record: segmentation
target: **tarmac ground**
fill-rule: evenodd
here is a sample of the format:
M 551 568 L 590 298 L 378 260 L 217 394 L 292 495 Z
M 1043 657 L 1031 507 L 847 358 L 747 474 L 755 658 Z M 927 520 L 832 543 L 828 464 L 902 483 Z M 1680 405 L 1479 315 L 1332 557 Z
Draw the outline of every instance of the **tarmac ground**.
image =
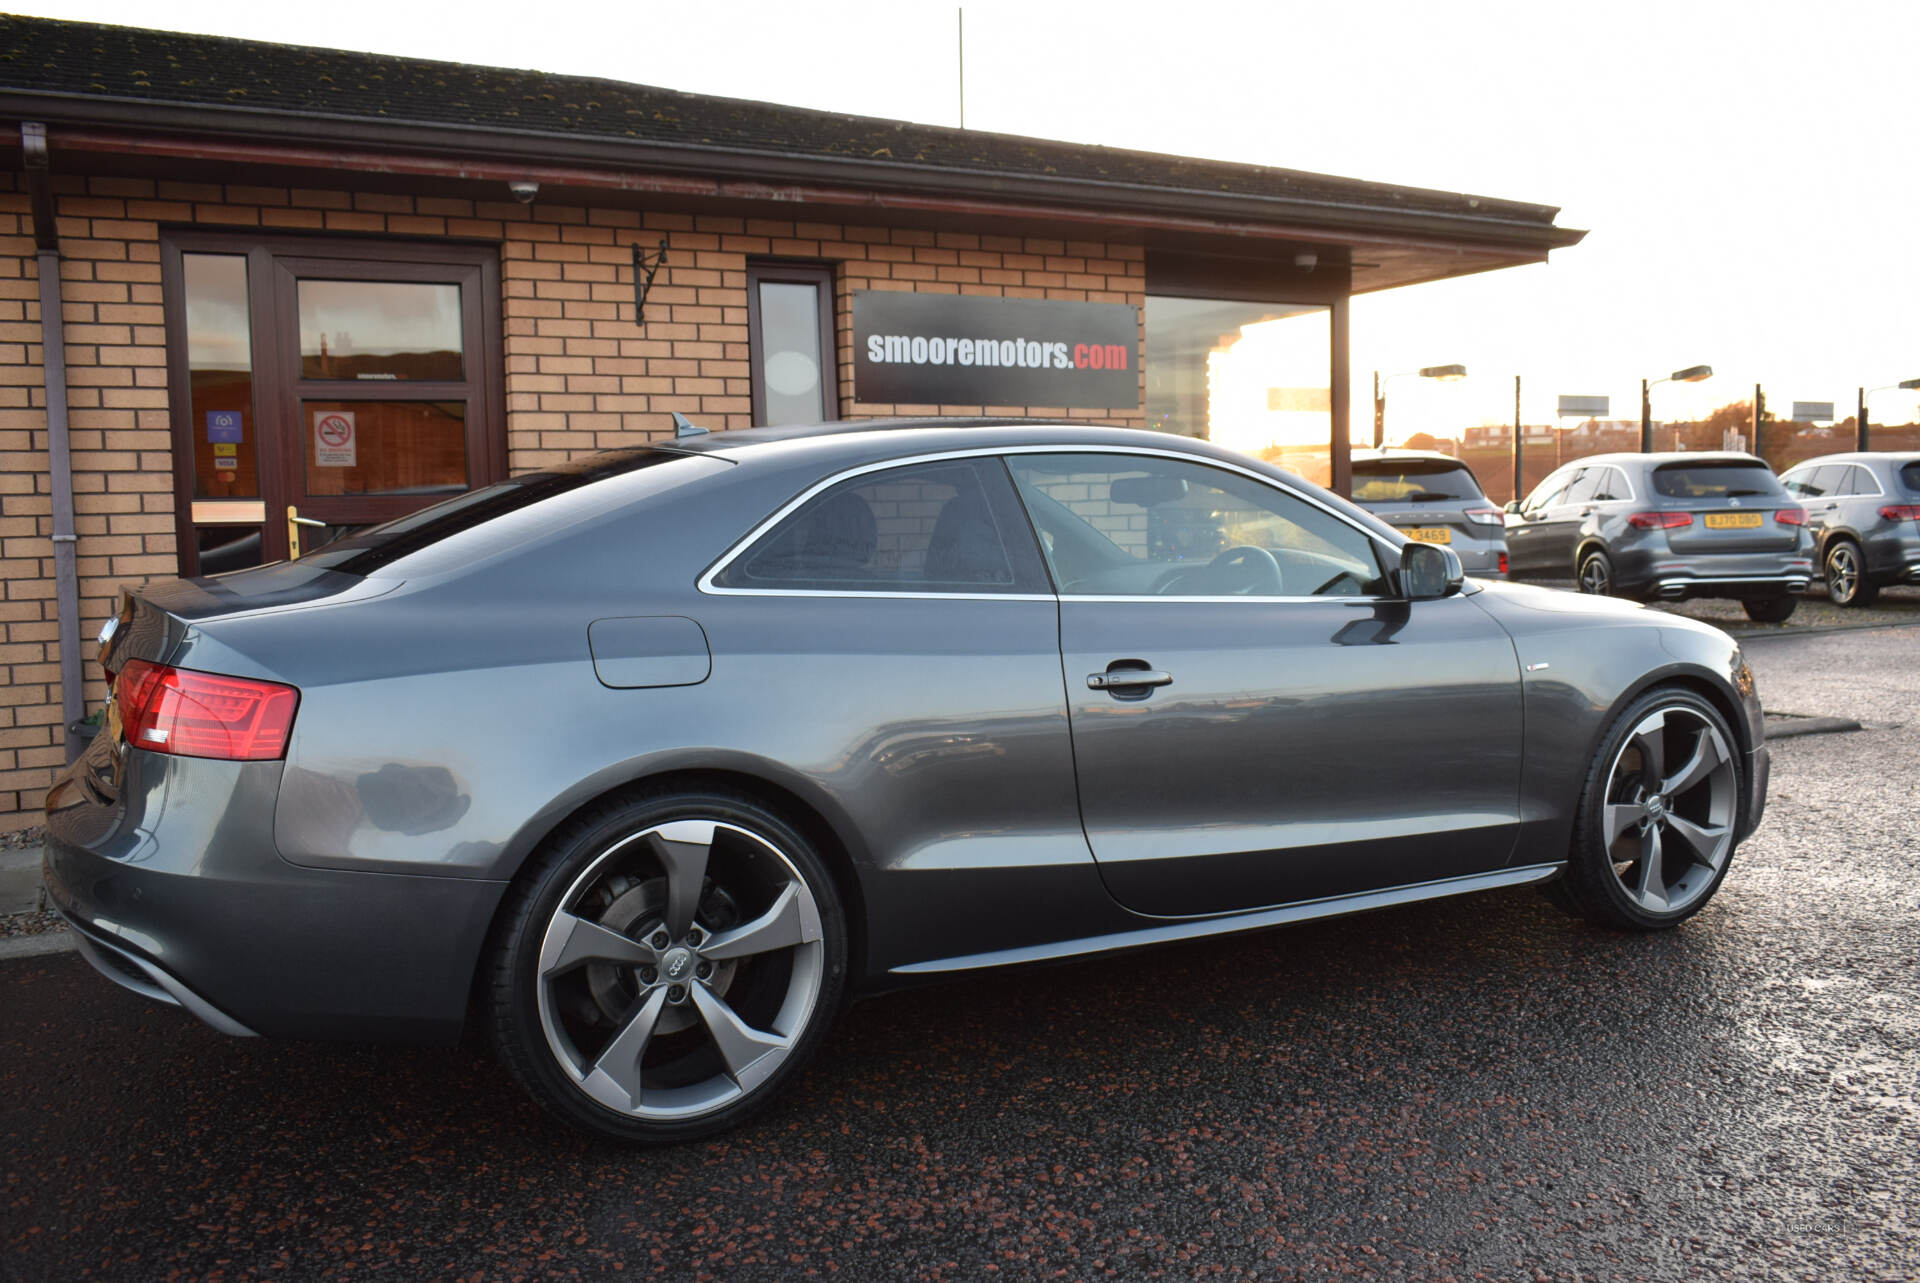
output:
M 867 1001 L 847 1011 L 798 1087 L 747 1129 L 701 1144 L 643 1152 L 590 1141 L 550 1124 L 479 1047 L 393 1047 L 231 1040 L 110 985 L 71 952 L 0 960 L 0 1279 L 636 1277 L 680 1280 L 1162 1278 L 1910 1280 L 1920 1276 L 1920 907 L 1911 781 L 1920 777 L 1920 627 L 1742 636 L 1769 709 L 1861 723 L 1862 731 L 1779 739 L 1769 813 L 1713 903 L 1681 929 L 1648 937 L 1605 933 L 1567 919 L 1530 889 L 1429 903 L 1258 935 L 988 976 Z

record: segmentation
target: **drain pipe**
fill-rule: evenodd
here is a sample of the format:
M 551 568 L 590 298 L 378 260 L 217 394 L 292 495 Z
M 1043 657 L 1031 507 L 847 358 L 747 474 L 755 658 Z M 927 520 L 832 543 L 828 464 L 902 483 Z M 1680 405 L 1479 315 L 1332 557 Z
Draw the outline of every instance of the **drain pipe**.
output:
M 68 392 L 58 245 L 45 125 L 36 121 L 21 124 L 22 149 L 36 241 L 51 498 L 62 715 L 66 760 L 71 763 L 85 747 L 74 727 L 84 716 L 75 522 L 68 415 Z

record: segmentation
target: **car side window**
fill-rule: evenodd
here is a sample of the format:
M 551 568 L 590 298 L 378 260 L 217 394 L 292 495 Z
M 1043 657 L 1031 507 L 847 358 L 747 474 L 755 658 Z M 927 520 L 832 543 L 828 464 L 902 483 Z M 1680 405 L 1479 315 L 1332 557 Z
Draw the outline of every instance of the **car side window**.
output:
M 1867 469 L 1858 465 L 1849 466 L 1844 494 L 1852 496 L 1872 496 L 1879 493 L 1878 483 Z
M 1606 470 L 1602 468 L 1590 467 L 1581 471 L 1573 483 L 1568 488 L 1560 502 L 1569 505 L 1585 504 L 1595 501 Z
M 1265 596 L 1270 597 L 1379 596 L 1387 591 L 1376 541 L 1363 531 L 1279 487 L 1230 470 L 1156 456 L 1066 453 L 1013 455 L 1006 459 L 1040 540 L 1057 588 L 1064 595 Z
M 845 592 L 1002 593 L 1046 591 L 1028 531 L 1024 530 L 1003 468 L 997 461 L 965 459 L 913 464 L 854 477 L 815 496 L 725 567 L 713 582 L 721 588 Z
M 1782 486 L 1791 495 L 1797 497 L 1807 497 L 1810 492 L 1806 485 L 1813 470 L 1808 470 L 1793 470 L 1781 475 Z
M 1523 511 L 1535 512 L 1559 502 L 1566 489 L 1576 474 L 1575 470 L 1569 469 L 1548 476 L 1527 498 L 1523 505 Z
M 1798 493 L 1803 497 L 1812 498 L 1831 496 L 1833 484 L 1838 480 L 1838 469 L 1832 465 L 1825 465 L 1815 468 L 1809 469 L 1799 475 L 1798 482 L 1801 488 Z
M 1598 501 L 1623 501 L 1632 499 L 1632 491 L 1623 473 L 1618 468 L 1607 467 L 1602 469 L 1602 480 L 1594 498 Z

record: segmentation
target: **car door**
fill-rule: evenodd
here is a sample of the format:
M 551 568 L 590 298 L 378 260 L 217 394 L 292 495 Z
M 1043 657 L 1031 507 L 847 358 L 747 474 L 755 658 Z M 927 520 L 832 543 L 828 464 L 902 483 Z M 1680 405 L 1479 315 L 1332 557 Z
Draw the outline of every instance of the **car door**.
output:
M 1507 514 L 1506 531 L 1511 573 L 1538 575 L 1557 568 L 1557 563 L 1549 563 L 1547 544 L 1548 527 L 1543 524 L 1547 511 L 1558 502 L 1579 471 L 1570 465 L 1551 474 L 1523 501 L 1518 511 Z
M 1507 862 L 1516 836 L 1521 724 L 1518 666 L 1507 635 L 1467 596 L 1409 603 L 1390 596 L 1383 568 L 1393 550 L 1329 509 L 1250 471 L 1135 451 L 1010 453 L 1007 460 L 1039 534 L 1060 595 L 1061 653 L 1082 820 L 1102 877 L 1117 901 L 1143 915 L 1198 915 L 1301 901 L 1494 870 Z

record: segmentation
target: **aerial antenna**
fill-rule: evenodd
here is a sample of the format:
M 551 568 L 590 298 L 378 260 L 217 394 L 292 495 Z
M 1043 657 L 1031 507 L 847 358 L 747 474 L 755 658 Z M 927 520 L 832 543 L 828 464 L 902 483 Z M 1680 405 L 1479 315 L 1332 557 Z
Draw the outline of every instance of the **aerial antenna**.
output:
M 958 57 L 959 128 L 965 129 L 964 94 L 964 6 L 956 9 L 957 20 L 958 40 L 957 45 Z
M 675 410 L 671 415 L 675 430 L 675 438 L 681 438 L 709 434 L 709 430 L 694 424 L 681 413 Z

